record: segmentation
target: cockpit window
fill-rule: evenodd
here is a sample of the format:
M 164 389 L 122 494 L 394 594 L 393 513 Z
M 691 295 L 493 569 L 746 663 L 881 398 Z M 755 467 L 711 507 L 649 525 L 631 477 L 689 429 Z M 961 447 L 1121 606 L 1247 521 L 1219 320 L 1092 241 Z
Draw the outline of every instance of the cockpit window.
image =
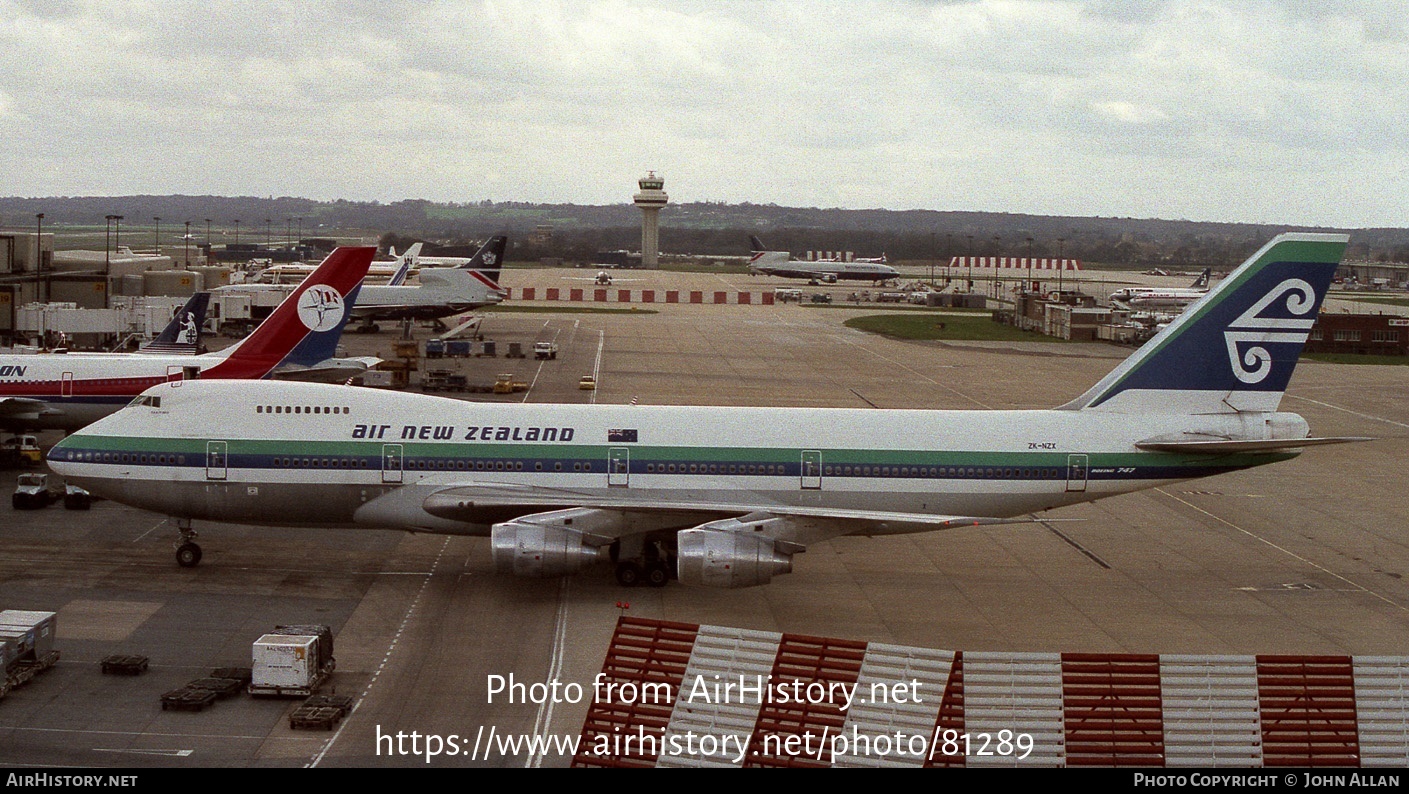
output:
M 161 408 L 161 400 L 160 396 L 140 395 L 129 402 L 129 407 L 140 407 L 145 406 L 155 408 Z

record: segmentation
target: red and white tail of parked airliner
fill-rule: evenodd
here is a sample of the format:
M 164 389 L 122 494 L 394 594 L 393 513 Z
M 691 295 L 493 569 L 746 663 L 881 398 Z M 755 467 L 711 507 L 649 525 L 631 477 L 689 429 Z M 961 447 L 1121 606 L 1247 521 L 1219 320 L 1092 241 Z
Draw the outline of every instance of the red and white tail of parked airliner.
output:
M 0 355 L 0 427 L 15 431 L 52 429 L 75 430 L 119 409 L 143 390 L 159 383 L 194 378 L 258 379 L 268 377 L 282 365 L 309 366 L 333 357 L 341 333 L 375 253 L 372 247 L 343 247 L 334 251 L 301 283 L 249 337 L 224 350 L 195 356 L 174 354 L 79 353 Z

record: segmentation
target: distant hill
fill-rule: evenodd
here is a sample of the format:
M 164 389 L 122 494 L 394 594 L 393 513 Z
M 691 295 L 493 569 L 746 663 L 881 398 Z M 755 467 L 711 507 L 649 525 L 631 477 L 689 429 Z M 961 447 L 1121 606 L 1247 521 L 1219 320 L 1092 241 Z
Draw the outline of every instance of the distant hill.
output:
M 722 255 L 748 254 L 747 234 L 760 235 L 767 247 L 799 253 L 810 250 L 854 251 L 858 257 L 885 254 L 895 260 L 924 260 L 955 255 L 1066 256 L 1094 262 L 1232 266 L 1279 231 L 1346 231 L 1352 234 L 1350 260 L 1409 261 L 1409 229 L 1313 229 L 1305 227 L 1151 219 L 1043 216 L 1004 213 L 874 209 L 854 210 L 704 202 L 670 204 L 661 214 L 661 246 L 665 252 Z M 457 245 L 494 233 L 508 233 L 515 245 L 515 260 L 542 256 L 589 257 L 596 251 L 639 247 L 640 212 L 631 204 L 584 205 L 513 202 L 441 203 L 410 199 L 391 203 L 312 200 L 292 197 L 173 196 L 0 198 L 0 225 L 8 229 L 33 227 L 35 213 L 44 212 L 46 227 L 79 225 L 104 227 L 106 215 L 123 215 L 123 234 L 152 229 L 158 216 L 175 231 L 191 220 L 193 234 L 203 234 L 207 217 L 215 229 L 229 229 L 238 218 L 241 230 L 255 240 L 268 231 L 281 240 L 285 229 L 301 228 L 305 237 L 331 235 L 340 230 Z M 552 227 L 551 242 L 530 245 L 529 235 L 542 226 Z

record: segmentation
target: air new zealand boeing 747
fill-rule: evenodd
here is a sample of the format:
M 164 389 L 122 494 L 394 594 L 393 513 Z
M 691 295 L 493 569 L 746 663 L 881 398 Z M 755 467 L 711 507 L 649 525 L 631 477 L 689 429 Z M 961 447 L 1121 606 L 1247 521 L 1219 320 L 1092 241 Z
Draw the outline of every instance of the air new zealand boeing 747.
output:
M 98 495 L 177 518 L 185 538 L 177 557 L 186 566 L 199 561 L 191 520 L 338 528 L 366 527 L 491 537 L 494 565 L 504 573 L 558 577 L 610 559 L 622 584 L 680 582 L 721 587 L 758 586 L 791 569 L 796 553 L 835 536 L 913 533 L 962 526 L 1029 521 L 1038 511 L 1286 460 L 1308 447 L 1352 439 L 1311 437 L 1303 417 L 1277 409 L 1348 239 L 1338 234 L 1284 234 L 1268 244 L 1152 340 L 1077 399 L 1051 410 L 971 411 L 470 403 L 446 398 L 304 383 L 191 381 L 157 385 L 119 412 L 69 436 L 49 453 L 52 469 Z

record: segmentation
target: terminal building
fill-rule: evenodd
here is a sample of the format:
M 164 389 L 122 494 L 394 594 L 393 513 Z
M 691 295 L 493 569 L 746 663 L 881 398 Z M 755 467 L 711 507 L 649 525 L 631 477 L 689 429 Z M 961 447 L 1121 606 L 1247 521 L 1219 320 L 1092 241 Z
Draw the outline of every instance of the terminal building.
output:
M 1381 314 L 1344 314 L 1323 312 L 1318 318 L 1310 333 L 1304 351 L 1310 353 L 1334 353 L 1368 355 L 1409 355 L 1409 317 Z

